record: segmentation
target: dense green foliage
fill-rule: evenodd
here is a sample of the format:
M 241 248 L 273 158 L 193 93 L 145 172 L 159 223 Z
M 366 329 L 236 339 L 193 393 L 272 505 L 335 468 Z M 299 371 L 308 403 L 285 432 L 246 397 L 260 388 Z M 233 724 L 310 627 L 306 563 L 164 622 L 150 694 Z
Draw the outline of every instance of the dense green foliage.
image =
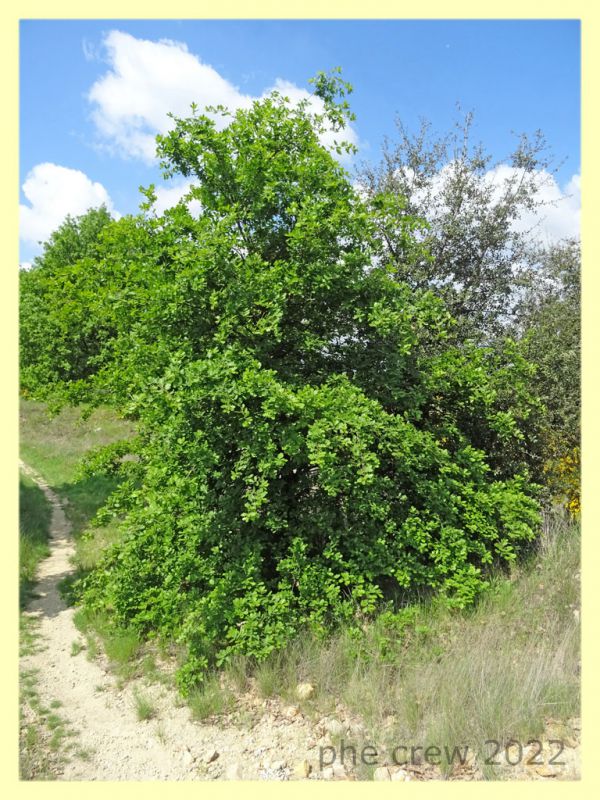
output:
M 358 176 L 362 192 L 369 198 L 386 259 L 394 265 L 396 278 L 416 288 L 428 288 L 444 299 L 457 324 L 457 333 L 464 339 L 496 348 L 510 332 L 524 358 L 535 368 L 528 386 L 541 401 L 538 413 L 527 422 L 528 460 L 534 479 L 546 483 L 546 497 L 566 498 L 572 511 L 579 508 L 580 364 L 580 257 L 578 241 L 568 240 L 541 246 L 537 229 L 547 203 L 544 188 L 553 178 L 552 162 L 542 133 L 522 134 L 512 154 L 497 164 L 483 146 L 473 141 L 473 114 L 467 114 L 453 129 L 439 136 L 425 120 L 414 134 L 398 118 L 396 138 L 386 141 L 379 165 L 363 164 Z M 415 216 L 425 221 L 419 237 L 427 249 L 408 262 L 397 245 L 404 235 L 402 222 Z
M 580 279 L 581 257 L 579 241 L 567 240 L 554 245 L 541 248 L 536 257 L 536 267 L 523 276 L 520 301 L 517 310 L 514 336 L 519 340 L 521 352 L 536 367 L 531 382 L 532 389 L 543 403 L 543 414 L 539 422 L 540 434 L 534 454 L 543 465 L 548 490 L 557 498 L 564 499 L 571 510 L 577 514 L 580 506 L 580 466 L 579 462 L 581 427 L 580 419 L 581 403 L 581 318 Z
M 44 245 L 43 253 L 34 260 L 32 271 L 21 275 L 22 287 L 20 302 L 20 349 L 21 387 L 26 392 L 33 388 L 38 394 L 44 388 L 88 373 L 91 356 L 98 351 L 103 328 L 99 319 L 77 314 L 82 307 L 80 294 L 84 287 L 77 278 L 79 273 L 94 269 L 101 250 L 102 233 L 112 220 L 106 208 L 94 209 L 77 219 L 68 218 Z
M 465 606 L 478 594 L 492 565 L 511 562 L 534 534 L 538 520 L 535 486 L 528 481 L 527 454 L 537 402 L 530 392 L 531 369 L 512 341 L 491 350 L 457 341 L 452 320 L 439 297 L 398 280 L 398 267 L 427 258 L 418 239 L 421 222 L 403 215 L 392 261 L 386 254 L 380 235 L 381 210 L 394 198 L 360 199 L 340 163 L 319 141 L 325 131 L 343 132 L 349 108 L 336 100 L 347 89 L 337 76 L 319 76 L 314 83 L 321 114 L 304 101 L 294 107 L 276 93 L 233 115 L 216 108 L 220 121 L 194 112 L 157 141 L 166 175 L 182 174 L 193 182 L 187 199 L 199 200 L 201 212 L 194 217 L 184 201 L 159 216 L 153 211 L 154 189 L 147 190 L 142 214 L 102 226 L 95 253 L 51 267 L 47 262 L 63 235 L 59 230 L 37 266 L 22 278 L 23 386 L 32 394 L 94 405 L 109 402 L 137 424 L 137 438 L 105 448 L 88 459 L 88 470 L 116 471 L 124 479 L 103 516 L 118 515 L 124 535 L 78 588 L 87 608 L 111 612 L 117 624 L 176 637 L 190 652 L 179 676 L 184 690 L 200 679 L 204 668 L 240 652 L 262 659 L 307 628 L 320 634 L 336 622 L 369 614 L 385 599 L 403 600 L 419 592 L 436 592 L 451 605 Z

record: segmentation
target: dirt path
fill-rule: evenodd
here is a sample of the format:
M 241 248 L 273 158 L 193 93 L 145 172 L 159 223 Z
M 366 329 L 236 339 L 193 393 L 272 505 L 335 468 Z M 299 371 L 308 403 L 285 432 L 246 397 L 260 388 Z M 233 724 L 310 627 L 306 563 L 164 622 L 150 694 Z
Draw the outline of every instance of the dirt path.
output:
M 59 714 L 76 733 L 77 748 L 84 756 L 72 755 L 59 778 L 65 780 L 180 780 L 222 778 L 289 778 L 294 765 L 306 758 L 315 758 L 314 733 L 309 722 L 299 714 L 289 718 L 272 714 L 267 703 L 261 720 L 251 728 L 217 726 L 192 722 L 188 707 L 178 707 L 176 692 L 161 685 L 143 685 L 144 695 L 149 697 L 157 711 L 155 719 L 139 722 L 136 716 L 133 693 L 142 684 L 135 680 L 119 691 L 103 660 L 88 661 L 85 651 L 73 656 L 71 650 L 73 642 L 82 639 L 73 622 L 74 610 L 65 606 L 58 590 L 58 583 L 73 570 L 70 560 L 74 553 L 69 524 L 58 496 L 34 470 L 21 462 L 21 468 L 40 486 L 52 507 L 50 556 L 40 564 L 38 586 L 25 614 L 38 619 L 42 649 L 21 659 L 22 670 L 38 670 L 37 690 L 44 705 L 60 701 Z

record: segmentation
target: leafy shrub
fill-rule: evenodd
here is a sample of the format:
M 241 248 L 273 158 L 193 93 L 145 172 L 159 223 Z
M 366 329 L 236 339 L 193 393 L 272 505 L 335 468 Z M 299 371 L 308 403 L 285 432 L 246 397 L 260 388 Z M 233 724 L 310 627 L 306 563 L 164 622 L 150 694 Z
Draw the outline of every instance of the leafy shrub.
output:
M 151 186 L 139 217 L 124 218 L 104 228 L 96 261 L 67 264 L 44 283 L 46 313 L 61 322 L 67 342 L 82 318 L 92 337 L 88 351 L 61 352 L 65 369 L 36 372 L 35 361 L 26 365 L 31 387 L 74 402 L 111 402 L 138 423 L 133 459 L 124 460 L 125 444 L 92 456 L 88 469 L 120 472 L 124 479 L 104 513 L 121 517 L 123 537 L 79 585 L 79 594 L 89 612 L 110 613 L 116 624 L 150 636 L 159 632 L 184 643 L 189 655 L 179 674 L 181 689 L 190 692 L 208 667 L 243 653 L 261 661 L 307 628 L 320 636 L 337 623 L 373 613 L 382 600 L 421 591 L 438 593 L 451 606 L 471 604 L 494 564 L 511 562 L 538 525 L 537 502 L 526 470 L 524 425 L 537 406 L 527 390 L 529 367 L 510 343 L 494 352 L 453 341 L 453 323 L 439 298 L 397 281 L 382 251 L 376 216 L 353 189 L 347 174 L 318 138 L 323 134 L 342 134 L 349 115 L 340 78 L 321 75 L 315 80 L 316 113 L 306 100 L 294 106 L 276 93 L 231 116 L 217 108 L 226 126 L 194 111 L 157 142 L 166 176 L 181 174 L 193 182 L 186 200 L 158 217 Z M 420 255 L 419 222 L 403 216 L 400 256 L 408 263 Z M 47 345 L 38 359 L 54 365 L 55 345 Z M 186 203 L 198 199 L 202 212 L 193 217 Z M 66 283 L 70 288 L 68 309 L 60 295 Z
M 576 447 L 560 457 L 547 461 L 544 468 L 547 476 L 548 486 L 553 495 L 553 499 L 563 505 L 575 519 L 579 517 L 581 509 L 580 482 L 580 449 Z
M 522 299 L 518 311 L 515 331 L 523 356 L 536 368 L 530 385 L 543 404 L 542 413 L 538 423 L 539 432 L 531 447 L 532 463 L 538 462 L 537 471 L 547 490 L 547 502 L 561 502 L 576 516 L 580 508 L 581 368 L 581 253 L 579 240 L 568 239 L 540 249 L 537 255 L 537 267 L 523 278 Z

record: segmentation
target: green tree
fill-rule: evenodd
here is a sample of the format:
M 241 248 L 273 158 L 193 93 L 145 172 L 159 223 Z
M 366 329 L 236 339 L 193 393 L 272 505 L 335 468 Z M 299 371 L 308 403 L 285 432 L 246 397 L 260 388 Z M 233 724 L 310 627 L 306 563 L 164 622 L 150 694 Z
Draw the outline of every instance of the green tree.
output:
M 529 367 L 510 342 L 503 353 L 449 342 L 453 323 L 440 298 L 396 280 L 397 264 L 424 258 L 414 219 L 402 216 L 393 264 L 382 245 L 377 214 L 354 190 L 345 169 L 319 141 L 325 130 L 339 132 L 338 152 L 344 151 L 343 130 L 350 113 L 344 97 L 349 87 L 335 74 L 317 76 L 314 89 L 323 109 L 317 114 L 306 100 L 294 106 L 277 92 L 232 115 L 222 108 L 173 120 L 173 131 L 157 139 L 165 175 L 185 175 L 192 183 L 187 198 L 161 216 L 154 212 L 154 188 L 147 189 L 143 213 L 108 225 L 93 265 L 82 259 L 70 271 L 72 308 L 65 312 L 59 291 L 51 297 L 49 313 L 62 318 L 66 330 L 83 317 L 100 334 L 88 361 L 54 382 L 53 390 L 74 401 L 109 402 L 137 421 L 138 438 L 93 455 L 87 468 L 118 471 L 125 479 L 104 515 L 119 514 L 124 537 L 78 587 L 86 606 L 110 611 L 118 622 L 177 637 L 190 653 L 179 675 L 184 690 L 200 679 L 204 668 L 240 652 L 263 658 L 308 627 L 321 632 L 337 622 L 373 612 L 382 598 L 432 590 L 459 607 L 473 601 L 493 564 L 511 562 L 535 531 L 538 518 L 534 487 L 527 482 L 522 424 L 537 407 L 527 390 Z M 200 202 L 201 214 L 192 217 L 186 204 L 191 198 Z M 139 457 L 122 461 L 129 450 Z
M 113 219 L 107 207 L 103 205 L 97 208 L 91 208 L 84 214 L 78 217 L 68 215 L 58 229 L 52 233 L 47 242 L 43 243 L 42 254 L 34 259 L 32 266 L 34 270 L 43 266 L 46 273 L 54 272 L 77 262 L 85 258 L 93 258 L 97 256 L 100 248 L 100 236 L 102 231 Z
M 515 224 L 527 213 L 544 206 L 540 190 L 552 177 L 546 143 L 541 132 L 520 136 L 517 146 L 504 162 L 494 163 L 482 145 L 472 142 L 473 115 L 469 113 L 446 134 L 436 135 L 426 119 L 416 133 L 411 133 L 401 120 L 397 120 L 398 137 L 393 141 L 386 139 L 382 161 L 377 165 L 364 164 L 357 173 L 362 192 L 377 202 L 373 209 L 379 218 L 379 233 L 388 258 L 395 264 L 398 279 L 418 288 L 430 288 L 445 299 L 449 309 L 459 324 L 459 335 L 487 343 L 505 332 L 505 325 L 513 310 L 517 273 L 531 263 L 531 244 L 533 232 Z M 420 218 L 427 223 L 420 236 L 427 246 L 428 257 L 406 262 L 398 243 L 404 234 L 401 221 L 405 216 Z
M 538 249 L 533 267 L 522 276 L 520 299 L 516 310 L 515 337 L 520 340 L 522 353 L 536 368 L 530 385 L 543 404 L 544 410 L 539 426 L 540 434 L 535 454 L 545 469 L 550 490 L 555 494 L 565 497 L 573 510 L 579 511 L 579 466 L 581 395 L 580 383 L 581 377 L 581 320 L 580 279 L 581 257 L 580 245 L 577 240 L 571 239 Z
M 102 206 L 76 218 L 69 216 L 44 244 L 42 254 L 35 258 L 31 270 L 20 272 L 20 352 L 21 388 L 26 392 L 34 390 L 40 393 L 42 387 L 49 388 L 58 382 L 86 375 L 92 357 L 99 349 L 97 340 L 102 329 L 98 319 L 77 315 L 77 310 L 81 305 L 79 298 L 72 303 L 73 290 L 79 294 L 82 288 L 77 274 L 85 275 L 85 270 L 94 271 L 101 249 L 102 233 L 113 220 L 106 207 Z

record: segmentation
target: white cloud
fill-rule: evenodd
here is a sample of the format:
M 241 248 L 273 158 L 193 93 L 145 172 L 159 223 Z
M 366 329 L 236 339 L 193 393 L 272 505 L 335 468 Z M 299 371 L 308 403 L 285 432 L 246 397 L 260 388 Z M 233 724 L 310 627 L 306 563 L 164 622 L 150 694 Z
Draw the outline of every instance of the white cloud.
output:
M 91 208 L 104 205 L 114 214 L 113 203 L 106 189 L 101 183 L 92 181 L 81 171 L 50 163 L 42 163 L 35 166 L 28 174 L 22 188 L 29 205 L 20 204 L 20 237 L 23 242 L 34 244 L 46 240 L 49 236 L 64 220 L 67 215 L 81 215 Z
M 32 263 L 28 261 L 21 261 L 19 264 L 19 268 L 25 271 L 29 271 L 32 267 Z
M 537 187 L 536 200 L 539 205 L 533 211 L 523 210 L 519 218 L 512 223 L 515 231 L 529 233 L 531 237 L 547 245 L 554 243 L 565 238 L 578 238 L 580 234 L 580 217 L 581 207 L 580 174 L 574 174 L 562 189 L 554 175 L 544 170 L 540 170 L 532 177 Z M 443 199 L 443 190 L 454 169 L 451 162 L 442 167 L 432 178 L 430 187 L 426 189 L 414 189 L 414 198 L 417 204 L 443 213 L 448 211 Z M 522 175 L 522 170 L 507 164 L 499 164 L 481 176 L 481 181 L 493 188 L 493 198 L 499 200 L 510 184 L 516 186 Z M 411 169 L 405 168 L 405 178 L 412 182 L 414 175 Z
M 574 174 L 562 190 L 554 175 L 545 170 L 538 170 L 534 176 L 534 180 L 537 187 L 536 200 L 539 205 L 536 209 L 529 211 L 525 210 L 514 224 L 514 229 L 520 232 L 528 232 L 544 244 L 551 244 L 568 237 L 580 237 L 580 211 L 581 207 L 580 174 Z M 522 170 L 506 164 L 501 164 L 484 174 L 484 181 L 496 188 L 499 197 L 503 188 L 512 181 L 516 186 L 521 176 Z
M 242 92 L 209 65 L 204 63 L 182 43 L 169 40 L 151 41 L 137 38 L 119 31 L 111 31 L 104 40 L 109 69 L 91 88 L 88 97 L 93 106 L 92 118 L 102 139 L 116 153 L 125 157 L 139 158 L 149 163 L 153 162 L 155 155 L 155 134 L 168 131 L 172 122 L 167 116 L 168 111 L 180 116 L 189 115 L 191 102 L 195 102 L 202 111 L 206 105 L 223 105 L 232 111 L 249 107 L 255 98 Z M 279 78 L 273 87 L 286 94 L 293 103 L 310 96 L 309 92 Z M 355 131 L 349 127 L 343 137 L 356 144 L 357 139 Z M 324 144 L 330 145 L 334 136 L 328 132 L 323 138 Z M 316 108 L 323 104 L 317 97 L 310 102 Z M 268 94 L 271 89 L 266 89 L 262 96 Z
M 154 208 L 157 214 L 162 215 L 166 209 L 174 207 L 189 191 L 192 182 L 187 181 L 168 186 L 162 186 L 155 189 L 156 201 Z M 192 200 L 188 203 L 188 207 L 192 215 L 199 216 L 201 209 L 201 203 L 197 200 Z
M 548 179 L 543 182 L 539 197 L 546 205 L 535 212 L 526 212 L 520 219 L 518 224 L 520 230 L 527 230 L 536 224 L 535 235 L 545 244 L 551 244 L 565 238 L 579 238 L 580 234 L 581 201 L 580 174 L 574 174 L 562 190 L 553 176 L 546 173 Z

